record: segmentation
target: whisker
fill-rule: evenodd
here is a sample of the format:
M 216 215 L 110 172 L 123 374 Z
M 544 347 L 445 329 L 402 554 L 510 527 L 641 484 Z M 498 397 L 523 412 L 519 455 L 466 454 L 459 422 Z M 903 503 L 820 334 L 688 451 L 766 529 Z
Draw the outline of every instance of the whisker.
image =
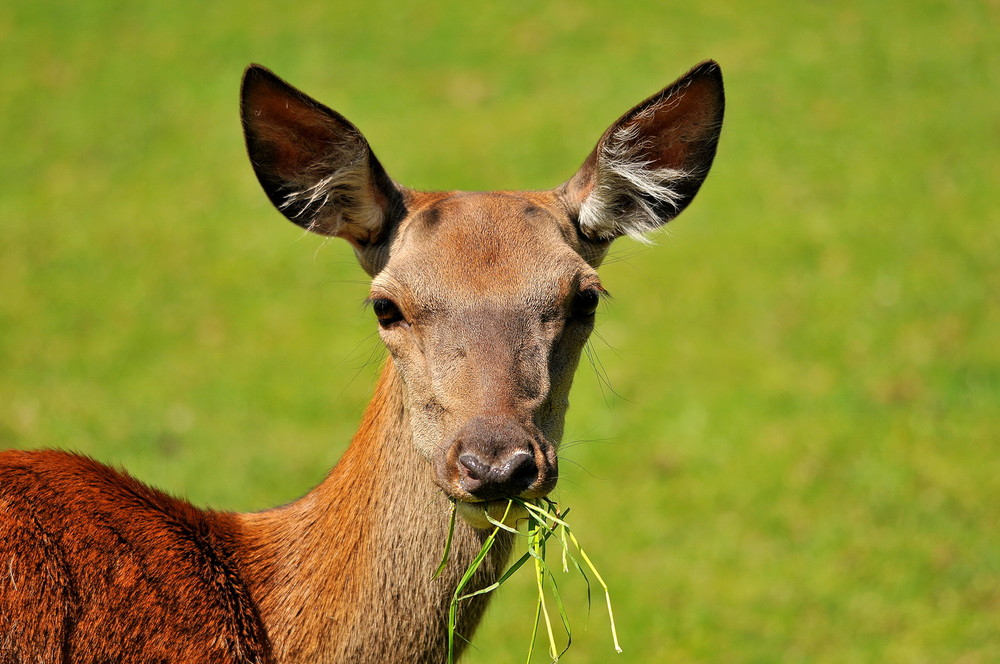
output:
M 651 248 L 646 244 L 637 243 L 620 248 L 615 245 L 612 245 L 616 248 L 609 252 L 605 259 L 602 261 L 602 265 L 606 265 L 625 262 L 628 262 L 632 259 L 648 251 Z
M 377 333 L 373 332 L 356 345 L 348 355 L 335 366 L 341 366 L 355 358 L 365 357 L 363 361 L 356 369 L 351 377 L 341 390 L 339 395 L 341 398 L 367 368 L 372 367 L 377 359 L 384 358 L 386 351 L 384 346 L 380 343 L 373 343 L 373 340 L 377 338 Z M 369 350 L 366 357 L 362 354 L 356 352 L 367 343 Z
M 603 363 L 600 359 L 595 350 L 592 343 L 589 340 L 585 346 L 585 350 L 588 360 L 598 379 L 598 384 L 606 407 L 610 408 L 612 401 L 608 393 L 621 400 L 628 401 L 614 389 Z
M 592 478 L 600 480 L 604 479 L 591 471 L 579 462 L 570 458 L 559 456 L 560 463 L 566 462 L 572 464 Z M 569 484 L 576 486 L 581 486 L 579 483 L 561 476 L 559 482 L 564 485 Z
M 582 439 L 564 442 L 560 446 L 560 451 L 577 447 L 589 444 L 597 444 L 616 445 L 620 442 L 618 440 L 607 438 L 609 439 Z

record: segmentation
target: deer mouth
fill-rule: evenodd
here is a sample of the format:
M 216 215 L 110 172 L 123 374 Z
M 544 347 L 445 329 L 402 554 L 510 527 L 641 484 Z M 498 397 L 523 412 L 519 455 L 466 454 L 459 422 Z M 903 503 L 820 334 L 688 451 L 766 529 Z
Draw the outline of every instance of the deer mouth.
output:
M 461 468 L 447 482 L 438 482 L 444 492 L 455 505 L 458 515 L 475 528 L 484 529 L 496 527 L 497 522 L 509 527 L 515 527 L 518 521 L 527 518 L 528 512 L 523 503 L 543 498 L 555 487 L 557 476 L 555 467 L 546 465 L 545 471 L 534 473 L 530 488 L 520 492 L 512 492 L 496 488 L 483 489 L 479 487 L 479 479 L 467 477 Z M 537 476 L 543 474 L 545 478 L 540 482 Z M 469 491 L 468 488 L 476 488 L 475 493 Z M 527 480 L 520 481 L 522 487 Z
M 505 499 L 497 500 L 473 502 L 463 501 L 455 501 L 455 508 L 459 517 L 474 528 L 482 530 L 496 528 L 498 523 L 510 528 L 516 528 L 519 521 L 528 518 L 528 510 L 517 501 Z

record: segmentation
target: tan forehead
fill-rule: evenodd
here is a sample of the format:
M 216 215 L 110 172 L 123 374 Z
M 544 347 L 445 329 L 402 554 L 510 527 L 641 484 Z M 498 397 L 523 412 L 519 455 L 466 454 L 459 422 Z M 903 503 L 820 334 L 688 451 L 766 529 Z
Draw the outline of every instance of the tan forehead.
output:
M 412 282 L 436 279 L 435 290 L 456 290 L 486 294 L 525 289 L 531 283 L 553 287 L 591 271 L 579 254 L 579 238 L 559 200 L 550 192 L 505 192 L 473 193 L 415 193 L 407 202 L 410 213 L 396 235 L 385 272 L 377 281 L 406 281 L 409 288 L 415 287 Z
M 561 202 L 552 192 L 461 192 L 439 193 L 414 193 L 409 203 L 410 213 L 403 229 L 408 241 L 431 240 L 439 245 L 451 242 L 473 242 L 485 248 L 515 246 L 520 242 L 536 242 L 548 238 L 555 240 L 561 238 L 564 243 L 576 240 L 575 233 Z

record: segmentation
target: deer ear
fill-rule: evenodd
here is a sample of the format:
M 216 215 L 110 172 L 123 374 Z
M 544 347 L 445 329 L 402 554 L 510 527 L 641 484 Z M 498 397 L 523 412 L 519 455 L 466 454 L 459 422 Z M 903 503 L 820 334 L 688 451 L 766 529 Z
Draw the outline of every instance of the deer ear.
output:
M 241 116 L 249 157 L 260 184 L 271 201 L 288 219 L 312 232 L 346 238 L 360 251 L 384 238 L 390 225 L 402 207 L 402 194 L 384 171 L 361 132 L 343 116 L 307 96 L 259 65 L 251 65 L 244 74 L 241 91 Z
M 642 240 L 642 234 L 657 228 L 676 216 L 691 202 L 707 175 L 715 155 L 724 114 L 724 96 L 721 70 L 715 62 L 708 61 L 699 65 L 672 84 L 630 110 L 607 130 L 576 175 L 563 185 L 562 192 L 571 208 L 576 211 L 580 232 L 591 241 L 605 244 L 617 237 L 629 235 Z

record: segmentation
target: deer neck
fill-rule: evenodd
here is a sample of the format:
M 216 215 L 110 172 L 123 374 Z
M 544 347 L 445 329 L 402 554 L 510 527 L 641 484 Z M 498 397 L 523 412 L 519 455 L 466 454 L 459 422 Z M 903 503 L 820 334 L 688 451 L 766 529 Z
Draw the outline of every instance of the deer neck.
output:
M 284 507 L 243 516 L 247 541 L 246 574 L 270 637 L 276 662 L 441 662 L 445 660 L 448 608 L 455 586 L 488 534 L 457 520 L 449 563 L 438 579 L 431 578 L 441 558 L 450 520 L 450 504 L 431 480 L 429 465 L 417 451 L 405 406 L 404 387 L 390 360 L 385 366 L 373 398 L 346 453 L 323 482 L 304 497 Z M 469 589 L 495 582 L 506 563 L 512 542 L 503 532 Z M 487 604 L 488 594 L 460 604 L 458 632 L 469 639 Z M 456 638 L 456 649 L 461 649 L 462 639 Z

